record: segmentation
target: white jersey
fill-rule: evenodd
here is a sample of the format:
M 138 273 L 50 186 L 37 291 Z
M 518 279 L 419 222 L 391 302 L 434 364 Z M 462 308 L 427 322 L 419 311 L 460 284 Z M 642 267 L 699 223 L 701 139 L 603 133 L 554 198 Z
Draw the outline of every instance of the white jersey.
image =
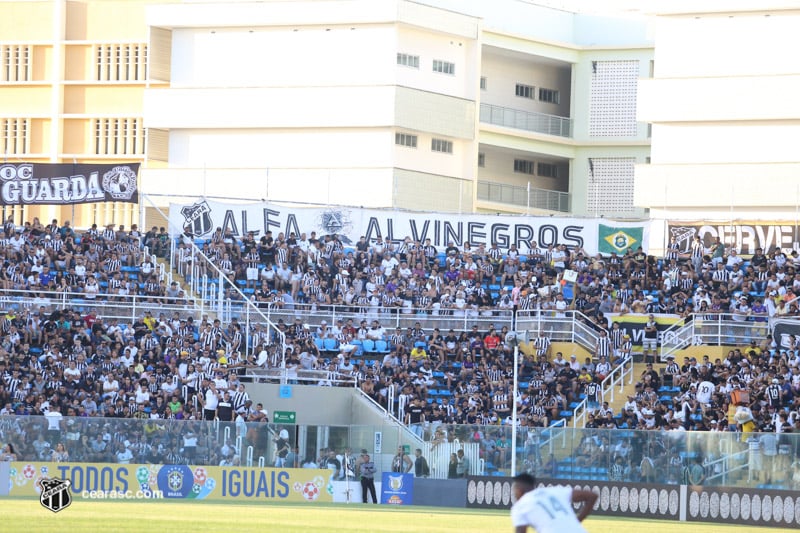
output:
M 512 525 L 516 527 L 521 526 L 529 526 L 533 528 L 539 533 L 587 533 L 578 519 L 572 505 L 572 487 L 554 486 L 552 487 L 542 487 L 526 493 L 511 508 Z
M 714 384 L 708 381 L 702 381 L 697 388 L 696 397 L 697 401 L 703 404 L 709 404 L 711 401 L 712 395 L 715 389 Z

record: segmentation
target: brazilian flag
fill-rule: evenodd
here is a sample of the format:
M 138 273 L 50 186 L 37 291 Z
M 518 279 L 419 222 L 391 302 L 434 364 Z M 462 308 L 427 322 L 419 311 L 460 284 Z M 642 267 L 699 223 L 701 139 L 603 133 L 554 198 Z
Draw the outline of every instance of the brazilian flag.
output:
M 600 224 L 599 227 L 598 252 L 608 254 L 612 253 L 623 254 L 630 248 L 635 249 L 642 245 L 643 235 L 643 227 L 628 227 L 624 228 L 612 227 Z

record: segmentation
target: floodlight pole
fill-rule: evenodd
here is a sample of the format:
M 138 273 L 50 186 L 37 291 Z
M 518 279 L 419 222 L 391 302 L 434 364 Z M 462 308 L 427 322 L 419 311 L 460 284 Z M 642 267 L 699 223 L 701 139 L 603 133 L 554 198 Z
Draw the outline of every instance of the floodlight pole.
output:
M 517 438 L 517 399 L 518 377 L 518 370 L 519 342 L 515 335 L 513 352 L 514 358 L 513 385 L 512 396 L 512 436 L 511 475 L 512 477 L 516 475 Z

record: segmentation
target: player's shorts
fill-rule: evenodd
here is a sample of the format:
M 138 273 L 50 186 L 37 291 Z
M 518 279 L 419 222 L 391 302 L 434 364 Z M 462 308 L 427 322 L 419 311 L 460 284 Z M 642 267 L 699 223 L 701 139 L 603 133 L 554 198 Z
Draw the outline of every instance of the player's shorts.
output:
M 246 270 L 246 277 L 247 281 L 257 281 L 258 279 L 258 268 L 256 267 L 248 267 Z

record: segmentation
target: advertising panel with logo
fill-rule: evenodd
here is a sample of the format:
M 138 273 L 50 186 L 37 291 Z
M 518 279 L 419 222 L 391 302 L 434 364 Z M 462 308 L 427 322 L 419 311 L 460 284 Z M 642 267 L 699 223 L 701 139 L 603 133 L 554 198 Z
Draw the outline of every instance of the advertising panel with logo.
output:
M 333 481 L 331 471 L 326 469 L 293 469 L 168 465 L 83 464 L 12 462 L 10 473 L 10 495 L 17 497 L 39 497 L 43 504 L 59 509 L 68 506 L 72 497 L 77 499 L 86 498 L 147 498 L 213 500 L 246 500 L 255 501 L 272 500 L 306 502 L 320 501 L 332 503 Z
M 411 505 L 413 500 L 413 490 L 414 478 L 413 474 L 404 473 L 382 472 L 382 481 L 380 503 L 394 505 Z
M 218 227 L 240 237 L 251 232 L 257 237 L 271 231 L 275 236 L 282 231 L 287 237 L 293 232 L 298 238 L 303 233 L 315 232 L 319 235 L 337 234 L 345 246 L 354 246 L 363 235 L 368 242 L 378 238 L 399 241 L 406 238 L 423 243 L 427 240 L 441 251 L 451 243 L 460 248 L 466 241 L 472 245 L 497 243 L 502 250 L 513 244 L 524 254 L 532 241 L 545 248 L 549 245 L 564 244 L 572 248 L 582 248 L 590 255 L 615 252 L 624 253 L 630 248 L 635 249 L 641 246 L 648 251 L 650 221 L 626 222 L 603 220 L 610 225 L 601 224 L 595 219 L 568 217 L 541 217 L 505 215 L 438 213 L 344 207 L 304 208 L 268 203 L 246 204 L 233 204 L 200 199 L 191 204 L 171 204 L 170 209 L 170 226 L 185 230 L 197 238 L 209 238 Z

